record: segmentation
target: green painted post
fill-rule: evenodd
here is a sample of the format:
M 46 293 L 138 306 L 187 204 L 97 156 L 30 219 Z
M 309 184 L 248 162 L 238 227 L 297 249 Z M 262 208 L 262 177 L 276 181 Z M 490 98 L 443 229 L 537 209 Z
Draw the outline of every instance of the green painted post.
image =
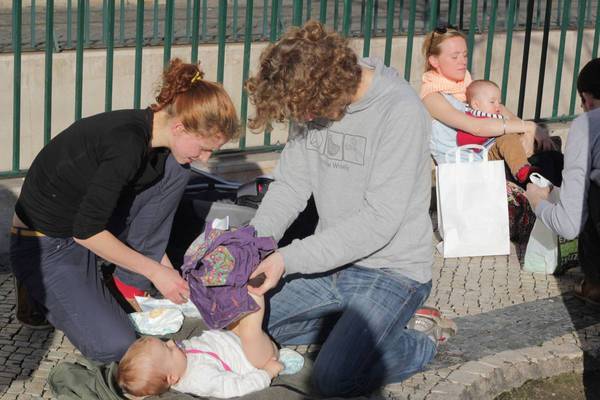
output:
M 119 17 L 119 41 L 121 45 L 123 45 L 125 41 L 125 0 L 120 0 Z
M 471 12 L 469 24 L 469 29 L 467 45 L 468 47 L 468 60 L 467 69 L 470 70 L 472 69 L 474 42 L 475 32 L 477 24 L 477 4 L 478 6 L 477 0 L 471 0 Z
M 269 41 L 272 43 L 276 42 L 277 38 L 278 28 L 277 30 L 278 25 L 279 9 L 279 0 L 272 0 L 271 7 L 271 15 L 269 37 Z M 270 130 L 266 129 L 264 133 L 263 139 L 263 143 L 265 146 L 270 145 L 271 137 Z
M 448 20 L 450 25 L 456 26 L 457 14 L 457 4 L 458 0 L 449 0 L 449 16 Z
M 320 6 L 319 21 L 323 24 L 325 24 L 327 19 L 327 0 L 321 0 L 320 2 Z
M 266 38 L 267 36 L 267 30 L 269 26 L 268 21 L 268 0 L 263 0 L 262 24 L 263 29 L 262 32 L 262 36 Z
M 217 76 L 217 81 L 222 83 L 224 78 L 224 71 L 225 49 L 225 40 L 227 20 L 227 0 L 219 0 L 218 13 L 218 53 Z
M 344 9 L 343 20 L 342 33 L 344 37 L 348 37 L 350 30 L 352 18 L 352 0 L 344 0 Z
M 506 34 L 505 55 L 504 60 L 501 97 L 502 99 L 501 103 L 505 104 L 506 100 L 506 95 L 509 76 L 509 72 L 511 53 L 512 43 L 512 39 L 514 24 L 514 16 L 516 4 L 516 0 L 509 0 L 509 7 L 507 15 L 507 29 Z
M 191 0 L 187 0 L 186 3 L 186 28 L 185 30 L 187 39 L 191 39 L 191 20 L 192 12 L 191 8 L 192 8 Z
M 30 19 L 30 35 L 31 47 L 35 49 L 36 45 L 36 29 L 35 31 L 36 25 L 36 2 L 35 0 L 31 0 Z
M 549 36 L 549 30 L 551 22 L 552 0 L 546 0 L 542 45 L 542 51 L 540 59 L 540 65 L 538 77 L 538 87 L 536 99 L 536 104 L 534 118 L 535 120 L 539 120 L 541 115 L 541 107 L 543 98 L 544 90 L 543 91 L 545 76 L 545 72 L 547 60 L 547 55 Z
M 102 40 L 105 45 L 107 42 L 107 29 L 106 22 L 107 4 L 107 0 L 103 0 L 102 7 Z
M 198 49 L 199 41 L 198 43 L 200 20 L 200 0 L 194 0 L 193 6 L 192 23 L 192 31 L 191 36 L 192 34 L 191 47 L 191 62 L 195 64 L 198 62 Z
M 297 26 L 301 26 L 302 24 L 303 0 L 293 0 L 292 21 L 292 25 Z
M 82 101 L 83 79 L 83 56 L 86 15 L 86 5 L 87 0 L 78 0 L 77 19 L 77 34 L 76 57 L 76 67 L 75 90 L 75 114 L 74 119 L 77 120 L 81 119 L 82 113 Z
M 490 76 L 490 72 L 491 64 L 493 49 L 493 45 L 495 30 L 497 19 L 497 12 L 498 0 L 492 0 L 490 19 L 487 36 L 487 40 L 486 57 L 484 75 L 484 79 L 488 80 Z
M 232 21 L 232 35 L 233 41 L 237 41 L 238 37 L 238 0 L 234 0 L 233 4 Z
M 373 13 L 372 24 L 373 28 L 372 28 L 376 33 L 378 30 L 379 8 L 379 0 L 374 0 L 374 8 Z
M 141 89 L 142 71 L 143 43 L 144 35 L 143 37 L 144 27 L 144 1 L 138 1 L 136 11 L 136 34 L 135 59 L 134 96 L 134 108 L 139 110 L 141 101 Z
M 89 47 L 90 39 L 90 30 L 91 20 L 90 5 L 89 0 L 85 0 L 85 19 L 84 26 L 85 32 L 84 30 L 85 40 L 85 45 Z
M 404 18 L 403 20 L 404 14 L 404 0 L 400 0 L 399 9 L 399 34 L 402 34 L 404 30 Z
M 20 131 L 21 91 L 21 60 L 22 46 L 21 42 L 22 36 L 22 9 L 21 0 L 13 0 L 12 5 L 12 18 L 13 24 L 12 39 L 14 72 L 13 79 L 13 124 L 12 147 L 12 172 L 19 171 L 20 163 Z
M 334 0 L 334 22 L 333 20 L 334 26 L 334 30 L 337 31 L 338 31 L 339 23 L 339 0 Z
M 594 37 L 592 51 L 592 59 L 594 59 L 598 57 L 598 52 L 600 33 L 600 3 L 599 1 L 596 10 L 595 32 Z
M 576 50 L 573 71 L 572 83 L 570 101 L 569 111 L 569 115 L 574 115 L 575 109 L 575 104 L 577 96 L 577 79 L 579 72 L 580 63 L 583 40 L 583 32 L 585 24 L 585 20 L 586 0 L 579 0 L 578 4 L 577 35 Z
M 202 39 L 204 42 L 207 38 L 207 24 L 208 4 L 208 0 L 202 0 Z
M 158 0 L 154 0 L 153 9 L 153 40 L 152 38 L 153 43 L 157 43 L 158 41 L 158 35 L 159 23 L 158 25 L 159 17 L 159 7 Z
M 384 62 L 386 66 L 389 66 L 391 61 L 391 52 L 393 36 L 394 8 L 395 10 L 395 0 L 387 0 L 386 25 L 386 36 L 385 49 Z
M 249 69 L 252 39 L 253 4 L 253 0 L 247 0 L 245 24 L 244 43 L 243 70 L 242 81 L 245 83 L 249 76 Z M 244 150 L 246 146 L 246 133 L 247 123 L 248 101 L 248 95 L 246 91 L 242 89 L 241 106 L 240 104 L 241 114 L 241 134 L 239 144 L 240 150 Z
M 165 24 L 164 39 L 163 62 L 164 66 L 167 66 L 171 58 L 171 51 L 173 31 L 174 0 L 166 0 L 165 7 Z
M 67 0 L 67 9 L 66 24 L 67 22 L 66 47 L 71 49 L 72 45 L 72 0 Z
M 312 15 L 312 2 L 311 0 L 307 0 L 306 5 L 306 16 L 305 20 L 307 21 L 311 19 Z
M 415 30 L 416 8 L 416 0 L 410 0 L 409 11 L 409 21 L 408 28 L 407 45 L 405 59 L 405 66 L 404 77 L 406 81 L 410 82 L 411 69 L 411 65 L 413 46 Z
M 271 7 L 271 14 L 269 34 L 269 41 L 273 43 L 277 40 L 277 35 L 278 29 L 277 29 L 279 10 L 279 1 L 277 0 L 272 0 Z
M 112 97 L 113 75 L 114 42 L 115 11 L 115 0 L 107 0 L 106 17 L 106 35 L 106 69 L 105 92 L 105 111 L 112 111 Z
M 439 0 L 431 0 L 429 16 L 427 31 L 431 31 L 432 30 L 437 26 L 438 15 L 437 13 Z
M 566 33 L 569 25 L 571 2 L 570 0 L 564 0 L 562 16 L 561 31 L 559 42 L 558 58 L 557 63 L 558 68 L 557 69 L 554 92 L 553 106 L 552 113 L 552 117 L 556 117 L 558 113 L 558 109 L 560 97 L 560 92 L 562 76 L 562 69 L 565 49 Z
M 46 14 L 45 47 L 45 79 L 44 102 L 44 144 L 46 144 L 50 141 L 51 135 L 52 98 L 52 80 L 53 62 L 52 58 L 53 54 L 53 44 L 54 40 L 53 36 L 54 18 L 54 0 L 47 0 L 46 5 Z
M 364 27 L 363 32 L 364 30 L 363 45 L 363 57 L 368 57 L 370 52 L 370 44 L 372 32 L 373 10 L 373 0 L 366 0 L 366 11 Z

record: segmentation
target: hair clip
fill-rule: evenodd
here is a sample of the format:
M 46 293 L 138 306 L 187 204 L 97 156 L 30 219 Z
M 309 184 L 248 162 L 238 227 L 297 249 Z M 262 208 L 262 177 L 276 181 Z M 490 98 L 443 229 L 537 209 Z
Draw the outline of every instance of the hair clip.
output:
M 197 82 L 202 80 L 202 79 L 201 75 L 199 71 L 197 71 L 191 80 L 192 85 L 193 84 Z

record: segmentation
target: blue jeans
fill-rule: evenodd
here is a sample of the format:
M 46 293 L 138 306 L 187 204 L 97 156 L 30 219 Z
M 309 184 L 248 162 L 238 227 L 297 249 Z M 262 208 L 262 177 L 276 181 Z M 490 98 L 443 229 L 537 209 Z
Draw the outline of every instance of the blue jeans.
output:
M 431 290 L 431 281 L 422 284 L 389 270 L 350 266 L 330 274 L 314 277 L 308 276 L 287 280 L 269 300 L 268 332 L 281 344 L 293 345 L 323 343 L 315 362 L 312 379 L 315 389 L 325 396 L 355 395 L 367 393 L 387 383 L 398 382 L 421 370 L 436 354 L 436 345 L 423 333 L 405 328 L 409 320 L 425 301 Z

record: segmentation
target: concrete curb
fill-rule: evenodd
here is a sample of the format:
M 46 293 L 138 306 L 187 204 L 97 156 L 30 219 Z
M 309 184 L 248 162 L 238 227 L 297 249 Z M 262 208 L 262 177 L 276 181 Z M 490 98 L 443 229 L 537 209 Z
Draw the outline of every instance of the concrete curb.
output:
M 431 370 L 420 373 L 399 384 L 388 385 L 385 389 L 389 397 L 394 399 L 427 400 L 474 400 L 493 399 L 502 393 L 521 386 L 527 381 L 546 378 L 566 373 L 575 372 L 582 373 L 584 368 L 584 353 L 580 347 L 575 344 L 576 340 L 571 333 L 564 336 L 548 341 L 539 346 L 516 350 L 509 350 L 485 357 L 479 360 L 436 370 Z M 594 358 L 594 363 L 586 363 L 586 372 L 598 370 L 600 366 Z

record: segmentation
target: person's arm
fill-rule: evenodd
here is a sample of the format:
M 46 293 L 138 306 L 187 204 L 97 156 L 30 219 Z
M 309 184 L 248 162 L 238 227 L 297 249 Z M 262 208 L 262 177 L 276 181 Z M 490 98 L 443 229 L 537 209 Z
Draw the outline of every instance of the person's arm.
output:
M 525 121 L 518 119 L 485 119 L 473 118 L 461 112 L 455 108 L 439 93 L 433 93 L 426 96 L 422 101 L 432 117 L 437 120 L 455 129 L 464 131 L 480 137 L 495 137 L 503 135 L 505 133 L 527 133 L 534 134 L 536 128 L 536 124 L 530 121 Z
M 545 200 L 539 189 L 528 186 L 526 195 L 531 201 L 537 216 L 554 232 L 567 239 L 573 239 L 578 236 L 583 226 L 585 214 L 591 164 L 589 143 L 590 137 L 589 130 L 589 123 L 586 113 L 573 122 L 569 131 L 565 151 L 563 177 L 558 204 L 553 204 Z
M 287 274 L 296 273 L 310 274 L 324 272 L 361 259 L 379 250 L 389 243 L 398 231 L 404 219 L 417 179 L 423 179 L 423 170 L 430 171 L 429 136 L 431 129 L 431 122 L 427 114 L 420 104 L 407 101 L 396 103 L 394 107 L 382 114 L 381 118 L 386 118 L 377 128 L 383 130 L 374 153 L 374 159 L 368 162 L 372 169 L 371 175 L 364 192 L 361 206 L 354 212 L 345 216 L 335 225 L 303 239 L 294 241 L 289 245 L 280 249 L 259 264 L 254 274 L 265 272 L 267 279 L 263 285 L 255 290 L 251 289 L 254 293 L 264 293 L 274 286 L 281 275 L 269 280 L 269 274 L 274 274 L 284 270 Z M 264 267 L 277 264 L 273 270 Z
M 74 240 L 97 255 L 126 269 L 143 275 L 148 278 L 165 297 L 176 303 L 183 303 L 189 296 L 189 290 L 188 285 L 175 270 L 157 262 L 128 247 L 105 228 L 116 207 L 120 196 L 137 174 L 144 160 L 143 154 L 147 145 L 143 135 L 127 134 L 122 131 L 111 131 L 104 137 L 105 143 L 98 148 L 99 158 L 99 163 L 94 175 L 88 184 L 86 193 L 83 197 L 73 221 L 73 236 Z
M 74 238 L 75 241 L 106 260 L 133 272 L 140 274 L 149 279 L 164 296 L 175 303 L 180 304 L 185 302 L 189 297 L 189 288 L 187 282 L 181 278 L 178 272 L 170 266 L 161 264 L 139 253 L 125 245 L 111 233 L 107 229 L 100 232 L 86 239 L 82 239 Z
M 304 209 L 312 193 L 309 176 L 308 176 L 305 157 L 306 141 L 305 133 L 300 133 L 287 142 L 273 173 L 274 181 L 270 184 L 267 192 L 250 224 L 255 227 L 259 236 L 270 236 L 279 241 L 287 229 Z M 292 129 L 301 129 L 294 125 Z
M 253 366 L 257 368 L 264 368 L 267 363 L 274 358 L 277 358 L 277 348 L 262 328 L 264 316 L 264 310 L 265 304 L 264 297 L 250 293 L 251 296 L 259 306 L 259 310 L 250 314 L 246 315 L 241 319 L 237 323 L 231 330 L 240 337 L 242 349 L 246 357 Z

